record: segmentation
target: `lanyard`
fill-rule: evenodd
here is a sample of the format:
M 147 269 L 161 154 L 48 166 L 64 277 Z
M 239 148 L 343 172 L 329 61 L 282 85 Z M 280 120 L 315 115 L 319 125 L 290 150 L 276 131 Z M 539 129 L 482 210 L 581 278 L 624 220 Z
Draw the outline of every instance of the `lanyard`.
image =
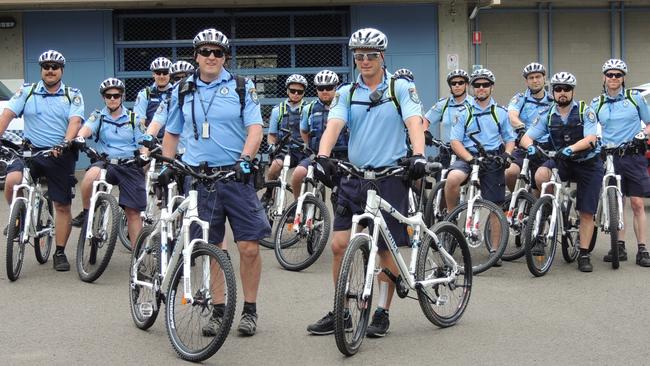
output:
M 201 107 L 204 113 L 204 116 L 207 123 L 208 115 L 208 113 L 212 105 L 218 90 L 215 89 L 215 90 L 209 102 L 207 109 L 205 108 L 203 99 L 199 87 L 196 88 L 198 94 Z

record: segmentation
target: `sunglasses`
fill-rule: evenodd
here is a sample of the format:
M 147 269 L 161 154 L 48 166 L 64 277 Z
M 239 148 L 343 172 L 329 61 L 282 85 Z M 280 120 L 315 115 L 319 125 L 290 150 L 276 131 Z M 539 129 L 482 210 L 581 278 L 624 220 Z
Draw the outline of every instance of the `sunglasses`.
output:
M 574 89 L 572 86 L 564 85 L 560 85 L 553 87 L 553 91 L 558 93 L 563 92 L 569 92 L 573 90 Z
M 105 99 L 120 99 L 122 96 L 122 94 L 116 93 L 118 94 L 114 94 L 106 93 L 103 95 Z
M 473 83 L 472 86 L 476 89 L 480 88 L 484 88 L 486 89 L 491 87 L 492 85 L 492 83 L 490 82 L 484 82 L 482 83 Z
M 452 81 L 450 82 L 450 86 L 460 86 L 465 85 L 465 81 L 463 80 L 459 81 Z
M 365 60 L 372 61 L 376 60 L 379 58 L 380 54 L 379 52 L 372 52 L 370 53 L 355 53 L 354 56 L 354 60 L 356 61 L 360 61 L 360 62 Z
M 617 78 L 615 79 L 622 78 L 624 75 L 621 73 L 606 73 L 605 75 L 606 77 L 611 79 L 612 78 Z
M 304 90 L 300 89 L 294 89 L 290 88 L 288 89 L 289 93 L 293 94 L 302 95 L 304 94 Z
M 330 91 L 334 90 L 335 87 L 333 86 L 317 86 L 316 88 L 318 92 L 326 91 Z
M 44 70 L 53 70 L 55 71 L 60 69 L 61 67 L 61 65 L 57 64 L 44 64 L 40 67 Z
M 155 73 L 155 74 L 159 76 L 164 75 L 168 75 L 169 73 L 169 71 L 161 70 L 157 70 L 153 72 Z
M 186 77 L 186 75 L 182 75 L 180 76 L 176 76 L 172 77 L 172 80 L 176 82 L 176 81 L 180 81 L 182 79 Z
M 217 58 L 221 58 L 225 56 L 225 52 L 223 50 L 219 49 L 211 49 L 203 48 L 198 50 L 197 51 L 198 54 L 204 57 L 208 57 L 212 54 Z

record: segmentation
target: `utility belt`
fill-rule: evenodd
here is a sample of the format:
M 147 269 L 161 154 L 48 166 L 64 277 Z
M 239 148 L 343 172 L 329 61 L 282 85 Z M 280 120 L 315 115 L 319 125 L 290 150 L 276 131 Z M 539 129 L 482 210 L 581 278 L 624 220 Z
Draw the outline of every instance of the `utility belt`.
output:
M 220 166 L 210 167 L 207 162 L 203 162 L 198 166 L 190 166 L 189 168 L 195 172 L 201 174 L 210 175 L 223 171 L 227 172 L 233 170 L 235 166 L 235 164 Z
M 497 156 L 503 154 L 505 151 L 505 149 L 503 145 L 502 144 L 499 148 L 492 150 L 485 150 L 485 153 L 488 155 L 493 156 Z M 481 155 L 477 152 L 476 152 L 469 150 L 469 151 L 474 157 L 478 157 Z

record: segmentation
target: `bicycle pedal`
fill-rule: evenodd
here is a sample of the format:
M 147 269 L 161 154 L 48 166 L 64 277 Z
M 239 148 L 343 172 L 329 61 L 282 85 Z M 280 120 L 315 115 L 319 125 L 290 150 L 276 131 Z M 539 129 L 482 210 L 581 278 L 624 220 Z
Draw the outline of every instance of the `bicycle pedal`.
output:
M 147 302 L 146 303 L 142 303 L 139 305 L 140 311 L 141 314 L 145 317 L 151 317 L 153 314 L 153 306 L 151 303 Z

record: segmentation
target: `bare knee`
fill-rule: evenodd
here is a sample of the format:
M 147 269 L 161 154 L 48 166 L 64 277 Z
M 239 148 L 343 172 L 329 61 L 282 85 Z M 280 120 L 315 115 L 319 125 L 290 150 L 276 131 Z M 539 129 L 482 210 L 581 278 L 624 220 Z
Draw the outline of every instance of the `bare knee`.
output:
M 638 214 L 644 213 L 644 203 L 643 198 L 637 197 L 630 197 L 630 201 L 632 210 L 635 216 L 640 215 Z
M 259 246 L 257 243 L 248 241 L 240 241 L 238 244 L 238 248 L 240 256 L 243 260 L 251 261 L 256 259 L 259 255 Z

